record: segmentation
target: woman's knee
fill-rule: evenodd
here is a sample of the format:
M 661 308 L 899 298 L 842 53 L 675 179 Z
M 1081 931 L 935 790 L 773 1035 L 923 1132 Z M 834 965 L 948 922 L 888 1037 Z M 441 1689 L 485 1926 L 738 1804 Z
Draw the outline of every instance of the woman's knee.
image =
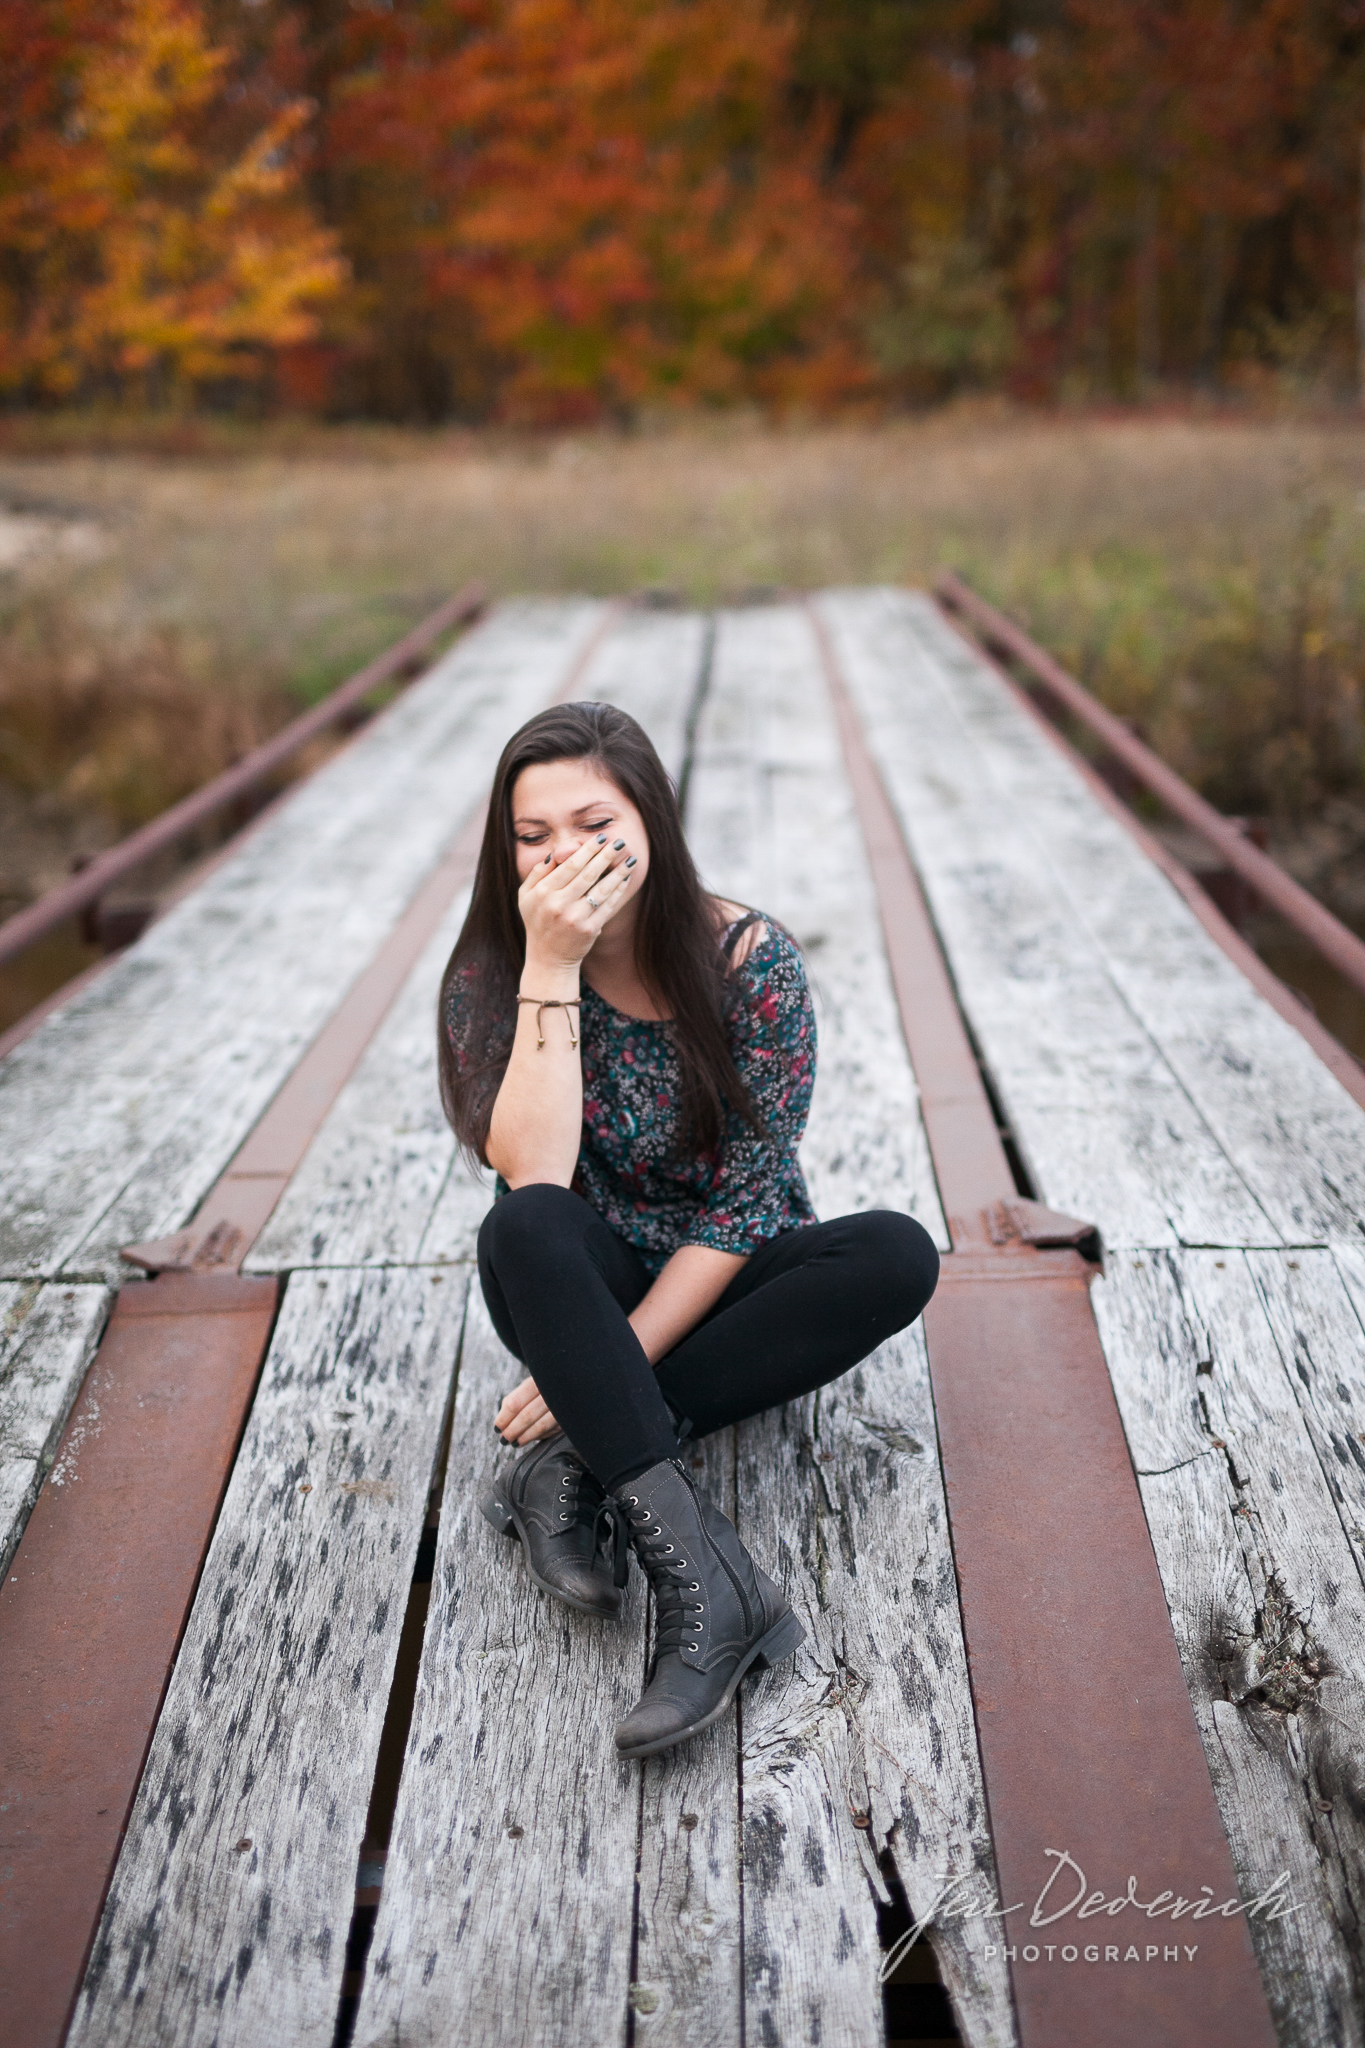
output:
M 494 1202 L 481 1224 L 478 1242 L 479 1258 L 496 1266 L 504 1260 L 518 1261 L 525 1257 L 542 1258 L 553 1244 L 580 1235 L 593 1216 L 579 1196 L 555 1183 L 530 1183 L 506 1193 Z
M 939 1274 L 939 1253 L 926 1229 L 912 1217 L 897 1211 L 873 1210 L 848 1219 L 854 1230 L 858 1255 L 860 1288 L 867 1288 L 893 1330 L 903 1328 L 919 1316 L 935 1290 Z

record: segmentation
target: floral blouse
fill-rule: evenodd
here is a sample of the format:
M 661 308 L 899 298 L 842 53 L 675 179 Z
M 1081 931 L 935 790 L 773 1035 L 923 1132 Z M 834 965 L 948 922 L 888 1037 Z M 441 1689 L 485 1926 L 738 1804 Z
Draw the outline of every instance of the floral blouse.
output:
M 764 1242 L 816 1219 L 796 1155 L 812 1099 L 816 1056 L 815 1018 L 799 948 L 784 928 L 765 916 L 766 934 L 731 975 L 730 1052 L 765 1130 L 761 1136 L 731 1110 L 718 1147 L 707 1155 L 679 1158 L 677 1154 L 681 1075 L 670 1023 L 639 1020 L 615 1009 L 583 983 L 580 1016 L 584 1116 L 580 1149 L 572 1187 L 620 1237 L 632 1244 L 655 1275 L 678 1248 L 691 1243 L 748 1256 Z M 459 1062 L 464 1063 L 457 987 L 451 994 L 444 1024 Z

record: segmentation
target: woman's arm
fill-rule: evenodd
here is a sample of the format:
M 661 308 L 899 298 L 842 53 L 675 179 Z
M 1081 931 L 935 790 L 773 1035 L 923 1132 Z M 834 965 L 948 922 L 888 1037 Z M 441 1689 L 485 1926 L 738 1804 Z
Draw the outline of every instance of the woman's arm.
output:
M 486 1151 L 488 1162 L 513 1188 L 545 1181 L 567 1188 L 572 1182 L 581 1142 L 582 1082 L 577 1009 L 538 1009 L 534 1002 L 519 1003 L 515 1034 L 507 1068 L 494 1103 Z M 562 1002 L 580 997 L 580 965 L 631 880 L 624 864 L 607 874 L 615 849 L 589 841 L 558 866 L 542 863 L 522 885 L 517 899 L 527 934 L 525 963 L 518 988 L 521 995 Z M 597 890 L 597 909 L 587 902 L 588 891 Z
M 549 1182 L 568 1188 L 573 1178 L 580 1146 L 582 1115 L 582 1082 L 579 1052 L 568 1034 L 578 1037 L 578 1010 L 547 1009 L 540 1013 L 531 1004 L 520 1004 L 510 1060 L 493 1107 L 486 1150 L 489 1163 L 513 1189 L 532 1182 Z M 562 1000 L 580 996 L 579 965 L 528 959 L 519 984 L 521 993 Z
M 656 1365 L 702 1321 L 746 1262 L 746 1257 L 698 1245 L 685 1245 L 673 1254 L 628 1319 L 652 1366 Z
M 746 1261 L 746 1257 L 690 1244 L 674 1253 L 628 1319 L 652 1366 L 656 1364 L 702 1321 Z M 528 1376 L 503 1400 L 494 1422 L 508 1442 L 524 1446 L 549 1434 L 558 1427 L 532 1379 Z

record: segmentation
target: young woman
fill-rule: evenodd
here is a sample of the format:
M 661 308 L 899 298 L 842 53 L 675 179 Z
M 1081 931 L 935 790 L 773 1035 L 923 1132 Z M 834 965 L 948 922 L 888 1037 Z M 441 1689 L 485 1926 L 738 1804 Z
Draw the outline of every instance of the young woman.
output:
M 645 1756 L 683 1741 L 723 1714 L 746 1671 L 792 1655 L 805 1632 L 779 1587 L 754 1563 L 733 1526 L 695 1482 L 679 1444 L 805 1394 L 842 1374 L 921 1312 L 936 1283 L 939 1258 L 927 1233 L 905 1214 L 874 1210 L 818 1224 L 796 1158 L 815 1078 L 816 1028 L 799 950 L 775 919 L 704 892 L 686 846 L 675 791 L 645 733 L 629 715 L 602 703 L 573 703 L 541 712 L 511 738 L 497 769 L 470 908 L 442 982 L 440 1048 L 443 1101 L 461 1144 L 497 1173 L 497 1196 L 479 1234 L 479 1275 L 495 1330 L 528 1374 L 501 1402 L 493 1427 L 521 1453 L 481 1505 L 495 1528 L 519 1538 L 536 1584 L 584 1612 L 617 1616 L 632 1546 L 656 1599 L 656 1647 L 642 1699 L 615 1731 L 621 1755 Z

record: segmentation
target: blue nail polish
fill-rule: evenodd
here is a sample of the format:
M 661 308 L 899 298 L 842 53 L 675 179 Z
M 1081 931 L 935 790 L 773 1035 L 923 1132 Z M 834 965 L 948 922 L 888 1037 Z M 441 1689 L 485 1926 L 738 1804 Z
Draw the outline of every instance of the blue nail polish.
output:
M 613 846 L 613 850 L 622 850 L 625 845 L 625 841 L 622 839 L 618 839 Z
M 596 842 L 599 846 L 605 844 L 606 838 L 605 834 L 597 835 L 597 840 Z
M 636 865 L 637 857 L 633 856 L 624 864 L 627 870 L 631 869 Z

